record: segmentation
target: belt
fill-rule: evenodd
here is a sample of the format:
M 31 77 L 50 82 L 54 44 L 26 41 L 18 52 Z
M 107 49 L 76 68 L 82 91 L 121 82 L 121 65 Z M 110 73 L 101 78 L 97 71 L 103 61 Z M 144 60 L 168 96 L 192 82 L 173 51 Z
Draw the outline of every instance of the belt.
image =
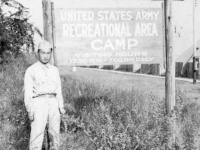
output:
M 46 93 L 44 94 L 39 94 L 35 96 L 33 96 L 33 98 L 40 97 L 52 98 L 56 96 L 56 93 Z

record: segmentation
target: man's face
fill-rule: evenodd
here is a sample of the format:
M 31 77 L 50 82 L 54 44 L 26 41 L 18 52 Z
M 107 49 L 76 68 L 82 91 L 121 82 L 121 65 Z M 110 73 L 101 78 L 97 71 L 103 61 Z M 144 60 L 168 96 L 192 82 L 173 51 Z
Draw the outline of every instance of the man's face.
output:
M 41 63 L 46 64 L 48 63 L 51 57 L 52 50 L 50 49 L 39 49 L 38 52 L 38 58 Z

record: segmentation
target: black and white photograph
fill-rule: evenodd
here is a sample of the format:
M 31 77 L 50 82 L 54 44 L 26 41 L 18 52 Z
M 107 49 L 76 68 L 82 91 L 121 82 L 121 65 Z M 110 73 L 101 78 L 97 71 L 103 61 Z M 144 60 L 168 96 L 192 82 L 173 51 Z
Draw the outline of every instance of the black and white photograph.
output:
M 200 0 L 0 0 L 0 150 L 200 150 Z

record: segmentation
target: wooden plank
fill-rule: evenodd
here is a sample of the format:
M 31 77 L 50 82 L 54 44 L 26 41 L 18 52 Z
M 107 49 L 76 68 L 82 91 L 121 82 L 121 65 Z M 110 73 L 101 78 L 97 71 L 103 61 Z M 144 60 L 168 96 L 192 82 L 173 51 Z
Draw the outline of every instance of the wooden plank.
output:
M 159 75 L 160 71 L 159 73 L 159 64 L 154 64 L 153 71 L 154 69 L 153 74 L 155 75 Z
M 183 65 L 183 63 L 181 62 L 179 62 L 178 71 L 179 69 L 179 77 L 183 76 L 181 74 L 181 73 Z
M 54 65 L 57 66 L 57 54 L 56 47 L 57 49 L 56 44 L 56 37 L 55 22 L 55 15 L 54 2 L 51 2 L 51 11 L 52 25 L 52 32 L 53 46 L 53 53 L 54 61 Z
M 175 67 L 175 77 L 179 77 L 179 64 L 180 63 L 176 62 Z
M 163 6 L 161 6 L 162 8 L 162 12 L 163 18 L 162 16 L 163 20 L 162 18 L 163 33 L 163 68 L 166 69 L 166 53 L 165 40 L 165 16 L 164 7 L 164 3 L 160 4 Z
M 145 74 L 149 74 L 151 70 L 151 64 L 145 64 Z
M 52 20 L 51 4 L 51 0 L 47 0 L 46 4 L 47 3 L 46 15 L 47 13 L 47 41 L 49 41 L 52 45 L 53 47 L 53 36 L 52 38 L 53 33 Z M 54 56 L 52 56 L 50 62 L 53 66 L 54 64 Z
M 46 24 L 46 13 L 45 15 L 46 11 L 46 0 L 42 0 L 43 14 L 43 39 L 46 39 L 47 35 L 47 33 L 46 35 L 47 31 L 46 28 L 47 30 L 46 26 L 47 22 Z
M 51 13 L 52 15 L 51 10 L 51 1 L 49 0 L 45 1 L 47 0 L 43 0 L 43 15 L 44 19 L 43 17 L 44 22 L 42 23 L 44 23 L 43 28 L 44 26 L 44 40 L 45 40 L 51 43 L 53 47 L 53 42 L 52 31 L 53 33 L 52 28 L 52 23 L 51 19 L 52 21 L 51 17 L 52 19 Z M 55 56 L 51 57 L 50 62 L 50 63 L 54 65 L 54 57 Z
M 193 63 L 189 62 L 187 68 L 188 66 L 187 71 L 187 77 L 189 78 L 193 78 Z
M 51 12 L 51 4 L 50 0 L 47 1 L 45 0 L 42 1 L 43 11 L 43 19 L 44 35 L 44 40 L 45 40 L 51 43 L 53 47 L 52 29 L 52 24 L 51 17 L 52 19 Z M 54 60 L 52 56 L 49 63 L 54 64 Z
M 126 71 L 130 72 L 133 72 L 133 65 L 131 64 L 128 65 L 128 70 Z
M 160 71 L 161 73 L 160 68 L 160 64 L 156 64 L 156 75 L 160 75 Z
M 144 64 L 141 64 L 140 71 L 140 73 L 143 73 L 143 68 Z

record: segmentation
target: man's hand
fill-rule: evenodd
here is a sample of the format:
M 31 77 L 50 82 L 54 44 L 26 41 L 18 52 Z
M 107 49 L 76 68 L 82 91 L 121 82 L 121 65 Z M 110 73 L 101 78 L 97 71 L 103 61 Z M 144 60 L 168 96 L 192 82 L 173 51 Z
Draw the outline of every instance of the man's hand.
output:
M 64 115 L 66 112 L 64 108 L 59 108 L 60 114 Z

